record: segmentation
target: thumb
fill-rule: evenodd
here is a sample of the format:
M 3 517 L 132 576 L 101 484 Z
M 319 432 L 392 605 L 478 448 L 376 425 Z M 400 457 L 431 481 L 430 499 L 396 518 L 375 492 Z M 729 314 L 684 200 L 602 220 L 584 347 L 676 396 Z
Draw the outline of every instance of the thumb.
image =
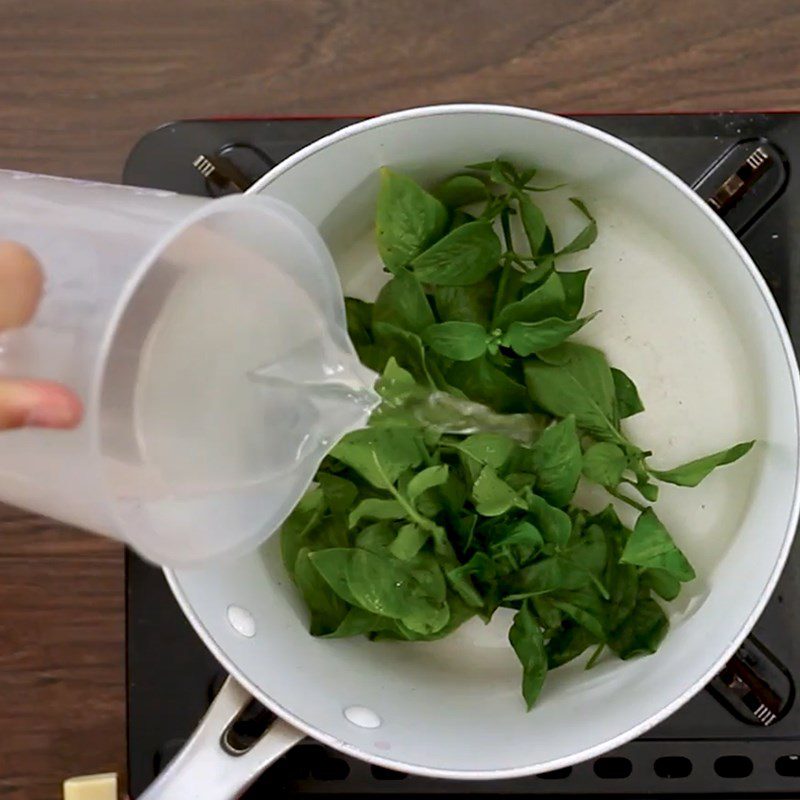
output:
M 79 423 L 82 415 L 82 405 L 77 396 L 59 384 L 47 381 L 21 380 L 0 380 L 0 430 L 30 426 L 50 428 L 73 428 Z

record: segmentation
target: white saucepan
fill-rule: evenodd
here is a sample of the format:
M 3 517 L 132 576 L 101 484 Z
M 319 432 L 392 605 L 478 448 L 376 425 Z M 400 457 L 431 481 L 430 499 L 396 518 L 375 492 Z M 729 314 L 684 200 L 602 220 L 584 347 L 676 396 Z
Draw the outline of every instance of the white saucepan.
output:
M 508 619 L 500 612 L 488 627 L 475 619 L 444 641 L 432 643 L 372 643 L 363 639 L 324 641 L 308 635 L 304 608 L 283 569 L 275 536 L 251 556 L 197 570 L 166 573 L 184 613 L 231 677 L 189 745 L 144 795 L 147 799 L 220 800 L 236 797 L 268 764 L 305 735 L 358 758 L 397 770 L 444 778 L 499 779 L 553 770 L 603 753 L 645 732 L 696 694 L 737 649 L 767 602 L 789 551 L 798 517 L 798 374 L 793 349 L 770 292 L 743 247 L 699 197 L 663 167 L 629 145 L 583 124 L 531 110 L 487 105 L 456 105 L 408 110 L 359 123 L 312 144 L 276 167 L 252 188 L 293 204 L 318 227 L 338 263 L 345 292 L 371 299 L 384 280 L 372 235 L 378 168 L 386 164 L 428 183 L 496 154 L 542 170 L 542 180 L 569 181 L 568 189 L 539 196 L 562 242 L 581 225 L 566 198 L 579 195 L 597 216 L 600 236 L 591 250 L 571 256 L 576 268 L 593 267 L 586 310 L 604 309 L 582 337 L 598 345 L 637 382 L 647 410 L 629 422 L 634 436 L 657 454 L 658 464 L 672 465 L 753 437 L 759 444 L 743 461 L 717 472 L 695 490 L 664 486 L 657 511 L 697 569 L 698 577 L 671 607 L 671 631 L 655 656 L 624 662 L 609 658 L 588 672 L 575 662 L 550 674 L 535 710 L 527 714 L 520 694 L 520 668 L 507 642 Z M 232 755 L 223 745 L 225 727 L 252 695 L 278 715 L 278 723 L 245 755 Z

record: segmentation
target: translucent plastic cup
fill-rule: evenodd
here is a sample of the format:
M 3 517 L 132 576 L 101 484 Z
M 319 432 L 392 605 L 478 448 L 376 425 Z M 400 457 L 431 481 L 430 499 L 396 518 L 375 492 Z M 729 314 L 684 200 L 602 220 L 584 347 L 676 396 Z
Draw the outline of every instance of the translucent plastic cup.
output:
M 85 418 L 76 431 L 28 430 L 4 432 L 0 438 L 0 499 L 124 541 L 152 560 L 168 565 L 187 565 L 251 549 L 277 528 L 307 487 L 323 455 L 343 433 L 361 425 L 369 414 L 372 376 L 359 366 L 346 332 L 343 299 L 333 261 L 315 228 L 289 205 L 264 197 L 233 197 L 210 201 L 163 192 L 0 171 L 0 237 L 25 243 L 43 263 L 46 279 L 42 301 L 30 326 L 0 334 L 0 376 L 41 378 L 64 382 L 84 400 Z M 263 370 L 284 376 L 283 382 L 260 384 L 251 377 Z M 348 393 L 346 401 L 329 390 L 316 397 L 313 387 L 332 383 Z

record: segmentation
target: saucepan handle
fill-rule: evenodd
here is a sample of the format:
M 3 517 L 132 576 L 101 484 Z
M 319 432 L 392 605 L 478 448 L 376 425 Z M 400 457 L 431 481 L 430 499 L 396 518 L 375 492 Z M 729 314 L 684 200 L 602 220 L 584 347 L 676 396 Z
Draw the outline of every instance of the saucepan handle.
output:
M 252 700 L 251 696 L 233 677 L 228 677 L 202 720 L 187 743 L 143 794 L 137 800 L 236 800 L 262 771 L 302 739 L 306 735 L 278 717 L 259 739 L 244 751 L 238 752 L 226 745 L 227 735 L 232 724 Z

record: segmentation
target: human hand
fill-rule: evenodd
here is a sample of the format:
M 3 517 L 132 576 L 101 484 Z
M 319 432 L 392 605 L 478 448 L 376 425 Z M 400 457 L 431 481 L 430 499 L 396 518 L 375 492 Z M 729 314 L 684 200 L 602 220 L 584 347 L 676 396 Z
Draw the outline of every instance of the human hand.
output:
M 71 428 L 79 424 L 82 414 L 82 404 L 78 397 L 68 389 L 55 382 L 21 379 L 0 379 L 0 430 L 30 426 L 49 428 Z M 0 241 L 0 331 L 23 326 L 33 317 L 44 285 L 40 264 L 27 248 L 14 242 Z

